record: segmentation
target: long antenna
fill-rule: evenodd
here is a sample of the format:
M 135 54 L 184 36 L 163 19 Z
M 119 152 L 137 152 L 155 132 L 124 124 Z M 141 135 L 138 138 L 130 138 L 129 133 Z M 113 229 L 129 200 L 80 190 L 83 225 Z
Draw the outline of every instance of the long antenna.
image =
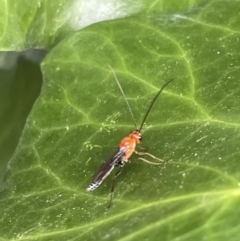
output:
M 164 84 L 157 94 L 152 101 L 144 117 L 141 125 L 138 131 L 140 132 L 143 126 L 150 111 L 153 105 L 158 97 L 166 86 L 174 80 L 172 79 L 170 80 Z
M 135 126 L 135 129 L 137 129 L 136 121 L 132 112 L 131 108 L 127 99 L 121 86 L 119 81 L 118 80 L 114 70 L 112 68 L 108 63 L 108 66 L 112 72 L 114 76 L 120 90 L 125 100 L 131 115 L 133 121 Z

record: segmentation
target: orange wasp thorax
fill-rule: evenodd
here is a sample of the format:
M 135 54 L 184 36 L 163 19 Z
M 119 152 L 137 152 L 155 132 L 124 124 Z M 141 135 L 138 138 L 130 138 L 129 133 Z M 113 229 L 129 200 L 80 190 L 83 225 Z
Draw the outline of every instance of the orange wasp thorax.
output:
M 136 144 L 139 144 L 141 141 L 142 137 L 141 133 L 137 130 L 132 132 L 128 136 L 122 139 L 119 145 L 119 148 L 125 150 L 125 156 L 124 154 L 123 159 L 126 163 L 128 160 L 128 159 L 132 154 L 135 150 Z

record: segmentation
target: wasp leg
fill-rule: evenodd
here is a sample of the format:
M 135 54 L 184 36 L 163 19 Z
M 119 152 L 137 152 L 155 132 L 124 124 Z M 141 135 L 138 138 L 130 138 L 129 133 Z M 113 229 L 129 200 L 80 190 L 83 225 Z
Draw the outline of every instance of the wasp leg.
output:
M 151 154 L 146 152 L 142 152 L 134 151 L 136 154 L 142 156 L 140 155 L 145 155 L 149 156 L 154 159 L 160 162 L 162 163 L 160 163 L 152 162 L 140 157 L 139 159 L 138 157 L 138 159 L 143 161 L 149 164 L 156 165 L 160 165 L 164 163 L 167 163 L 168 161 L 158 158 Z
M 122 166 L 121 164 L 119 169 L 115 174 L 112 180 L 111 190 L 110 194 L 110 198 L 109 203 L 107 207 L 107 210 L 111 207 L 113 196 L 115 184 L 115 181 L 118 175 L 119 176 L 121 173 L 123 168 L 123 164 Z

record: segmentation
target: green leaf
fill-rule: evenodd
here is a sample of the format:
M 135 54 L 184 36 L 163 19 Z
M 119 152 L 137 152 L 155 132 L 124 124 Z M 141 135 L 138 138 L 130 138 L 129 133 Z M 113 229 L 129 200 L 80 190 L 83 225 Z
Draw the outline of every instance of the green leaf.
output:
M 6 172 L 7 166 L 17 145 L 27 118 L 36 99 L 40 93 L 42 82 L 42 76 L 39 64 L 34 61 L 29 61 L 29 56 L 34 56 L 34 58 L 43 59 L 43 51 L 29 50 L 21 53 L 7 52 L 0 52 L 0 103 L 0 151 L 1 155 L 0 162 L 0 190 L 2 187 L 2 183 L 4 175 Z
M 18 51 L 27 49 L 31 47 L 36 48 L 50 48 L 66 38 L 67 35 L 72 33 L 89 25 L 103 21 L 125 17 L 143 13 L 144 14 L 152 12 L 177 11 L 190 8 L 202 0 L 191 0 L 193 1 L 184 0 L 179 3 L 174 0 L 162 1 L 148 0 L 150 1 L 138 0 L 111 0 L 113 1 L 105 0 L 57 0 L 53 1 L 37 0 L 23 0 L 19 1 L 11 0 L 0 0 L 0 49 L 6 51 Z
M 156 13 L 96 24 L 74 34 L 53 49 L 42 65 L 44 80 L 42 92 L 29 117 L 20 143 L 13 159 L 7 187 L 0 201 L 0 205 L 4 211 L 0 223 L 2 240 L 20 239 L 25 240 L 160 240 L 216 240 L 238 240 L 240 232 L 238 221 L 239 217 L 240 173 L 238 169 L 238 162 L 240 157 L 238 140 L 240 124 L 239 54 L 239 6 L 237 2 L 229 1 L 213 1 L 186 13 L 160 15 Z M 112 178 L 108 178 L 94 193 L 88 193 L 84 190 L 90 184 L 92 175 L 99 166 L 117 146 L 120 140 L 134 128 L 128 109 L 107 64 L 110 64 L 115 71 L 129 101 L 139 126 L 152 99 L 163 84 L 173 77 L 175 81 L 166 88 L 155 104 L 143 128 L 143 139 L 141 147 L 157 157 L 172 160 L 165 166 L 152 166 L 140 161 L 136 161 L 137 155 L 131 157 L 132 162 L 125 165 L 122 173 L 117 179 L 113 207 L 105 213 Z

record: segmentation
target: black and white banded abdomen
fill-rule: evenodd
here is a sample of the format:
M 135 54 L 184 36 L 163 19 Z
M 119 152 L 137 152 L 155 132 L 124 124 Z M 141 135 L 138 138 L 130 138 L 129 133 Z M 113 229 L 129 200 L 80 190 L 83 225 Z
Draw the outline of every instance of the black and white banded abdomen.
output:
M 125 148 L 121 148 L 123 149 L 118 149 L 113 152 L 111 156 L 107 159 L 107 161 L 103 163 L 95 174 L 91 183 L 87 188 L 86 191 L 92 191 L 96 189 L 104 180 L 112 171 L 116 165 L 120 165 L 122 166 L 124 164 L 123 159 L 123 157 L 125 153 Z
M 92 191 L 96 189 L 101 183 L 102 182 L 97 182 L 99 183 L 92 182 L 88 187 L 86 190 L 87 191 Z
M 103 165 L 95 175 L 92 182 L 91 183 L 86 190 L 87 191 L 92 191 L 96 189 L 103 181 L 111 172 L 114 168 L 114 165 L 110 165 L 111 164 L 107 165 Z

